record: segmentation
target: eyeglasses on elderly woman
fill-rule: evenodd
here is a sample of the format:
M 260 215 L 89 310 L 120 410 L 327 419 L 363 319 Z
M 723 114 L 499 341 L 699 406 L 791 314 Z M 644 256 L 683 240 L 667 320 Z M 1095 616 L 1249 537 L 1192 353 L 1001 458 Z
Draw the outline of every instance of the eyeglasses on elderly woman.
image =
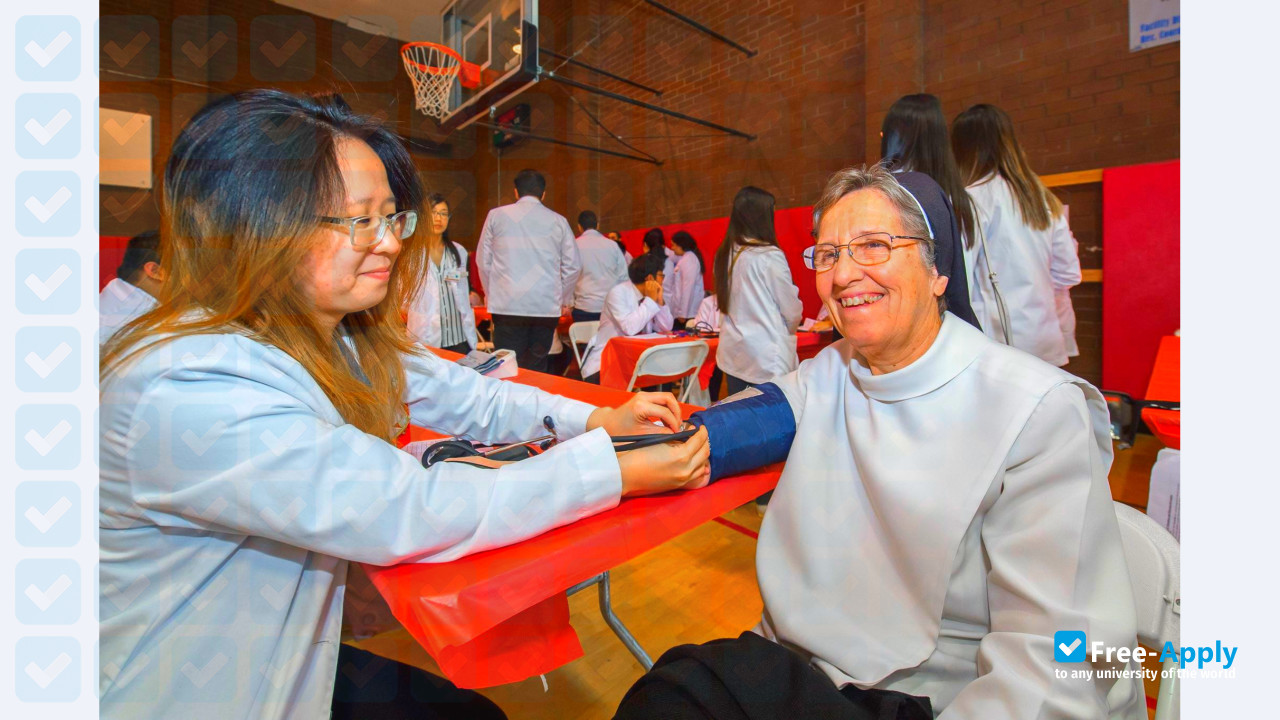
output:
M 353 249 L 365 249 L 378 245 L 385 237 L 388 227 L 393 229 L 398 239 L 408 239 L 416 229 L 417 211 L 402 211 L 385 217 L 366 216 L 346 217 L 321 216 L 317 218 L 322 222 L 346 227 Z
M 893 235 L 888 233 L 869 233 L 854 238 L 849 244 L 837 245 L 823 243 L 812 246 L 803 251 L 803 257 L 808 268 L 819 272 L 831 269 L 837 262 L 842 250 L 846 250 L 850 258 L 860 265 L 867 266 L 882 264 L 889 260 L 893 250 L 914 245 L 918 242 L 924 242 L 925 238 L 910 236 Z M 894 244 L 892 240 L 910 240 L 911 242 Z

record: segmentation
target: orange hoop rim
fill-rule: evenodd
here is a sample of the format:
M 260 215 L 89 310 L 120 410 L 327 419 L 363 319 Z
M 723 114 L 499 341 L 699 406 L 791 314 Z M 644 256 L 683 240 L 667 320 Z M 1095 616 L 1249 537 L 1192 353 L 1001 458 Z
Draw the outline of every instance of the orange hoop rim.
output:
M 431 74 L 439 75 L 453 72 L 461 67 L 462 61 L 460 54 L 451 48 L 441 44 L 429 42 L 412 42 L 402 45 L 400 51 L 403 61 L 407 64 L 413 65 L 418 70 Z M 424 65 L 409 57 L 408 53 L 412 49 L 418 47 L 436 49 L 455 60 L 457 64 L 451 67 L 441 67 Z

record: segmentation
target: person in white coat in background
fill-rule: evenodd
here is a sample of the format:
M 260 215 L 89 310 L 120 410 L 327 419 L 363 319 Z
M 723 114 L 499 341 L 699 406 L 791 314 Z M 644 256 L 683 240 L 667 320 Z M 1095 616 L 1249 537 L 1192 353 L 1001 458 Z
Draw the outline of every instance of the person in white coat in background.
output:
M 515 203 L 490 210 L 485 220 L 476 248 L 478 267 L 492 318 L 494 347 L 515 351 L 520 368 L 545 372 L 560 318 L 570 313 L 581 265 L 577 244 L 567 219 L 542 204 L 546 186 L 545 178 L 537 171 L 526 169 L 517 174 L 514 181 Z
M 408 308 L 407 321 L 410 334 L 426 347 L 435 347 L 466 354 L 478 345 L 474 314 L 471 308 L 468 275 L 468 253 L 462 246 L 449 240 L 447 230 L 451 210 L 443 195 L 436 193 L 428 196 L 429 218 L 428 231 L 423 234 L 428 250 L 429 264 L 421 291 Z
M 1055 366 L 1066 365 L 1071 355 L 1060 310 L 1061 294 L 1082 281 L 1076 242 L 1068 225 L 1063 206 L 1032 171 L 1015 136 L 1011 119 L 1002 109 L 988 104 L 977 104 L 958 115 L 951 128 L 954 153 L 978 214 L 979 241 L 966 251 L 971 302 L 985 332 L 992 338 L 1030 353 Z M 1074 311 L 1070 311 L 1070 325 L 1074 326 Z M 1069 293 L 1065 309 L 1070 310 Z
M 614 718 L 618 720 L 695 720 L 741 718 L 891 718 L 905 720 L 1139 720 L 1147 718 L 1139 664 L 1086 648 L 1136 648 L 1136 617 L 1130 574 L 1107 478 L 1113 452 L 1106 403 L 1096 388 L 1030 355 L 995 342 L 942 306 L 947 279 L 936 268 L 937 246 L 949 240 L 950 209 L 938 185 L 923 175 L 908 179 L 874 166 L 837 172 L 814 207 L 815 246 L 805 253 L 818 295 L 845 337 L 761 391 L 775 403 L 745 424 L 764 443 L 772 439 L 766 417 L 778 418 L 776 432 L 794 434 L 780 479 L 759 533 L 755 566 L 763 607 L 760 625 L 742 636 L 671 648 L 627 694 Z M 1087 637 L 1061 644 L 1054 636 L 1061 630 L 1083 630 Z
M 669 394 L 640 394 L 619 408 L 598 408 L 476 373 L 437 357 L 410 338 L 399 316 L 427 267 L 426 247 L 414 231 L 423 196 L 412 158 L 398 137 L 373 118 L 355 115 L 340 97 L 307 97 L 256 89 L 216 101 L 197 113 L 175 141 L 164 175 L 162 251 L 169 277 L 159 305 L 107 342 L 101 361 L 99 528 L 100 715 L 104 718 L 501 718 L 503 713 L 485 698 L 405 665 L 390 665 L 391 684 L 354 682 L 344 663 L 366 668 L 374 656 L 339 642 L 349 563 L 441 562 L 518 541 L 616 505 L 620 496 L 699 486 L 708 480 L 705 437 L 617 454 L 609 435 L 679 427 L 679 406 Z M 390 443 L 410 421 L 438 433 L 501 444 L 554 432 L 563 442 L 532 458 L 513 464 L 466 458 L 427 467 Z M 291 163 L 261 163 L 264 155 L 295 158 Z M 200 668 L 199 684 L 179 670 Z
M 124 256 L 116 271 L 116 276 L 101 290 L 99 298 L 99 345 L 106 343 L 121 327 L 155 306 L 166 274 L 160 264 L 158 231 L 146 231 L 133 237 L 128 241 Z
M 664 299 L 662 261 L 656 254 L 646 253 L 635 259 L 628 268 L 628 280 L 614 287 L 606 296 L 598 330 L 589 345 L 583 359 L 582 374 L 584 381 L 598 384 L 602 351 L 610 338 L 671 331 L 673 327 L 673 317 Z
M 677 231 L 672 238 L 676 260 L 674 271 L 675 277 L 672 285 L 672 293 L 668 300 L 679 327 L 683 328 L 688 321 L 696 315 L 700 304 L 705 295 L 704 280 L 705 263 L 694 238 L 686 231 Z
M 623 256 L 625 261 L 625 265 L 628 267 L 634 258 L 631 253 L 627 250 L 625 245 L 621 239 L 620 234 L 614 230 L 605 234 L 607 238 L 616 243 L 619 250 Z
M 573 322 L 599 321 L 606 294 L 617 285 L 627 281 L 627 262 L 620 252 L 616 243 L 598 232 L 598 218 L 595 212 L 586 209 L 578 215 L 579 236 L 576 240 L 581 258 L 582 268 L 576 285 L 572 315 Z
M 787 259 L 777 243 L 774 225 L 775 196 L 761 189 L 747 185 L 735 195 L 725 239 L 716 252 L 714 273 L 717 300 L 721 314 L 721 334 L 715 362 L 725 375 L 729 395 L 794 370 L 797 366 L 796 333 L 804 312 L 798 289 L 793 283 Z
M 663 272 L 664 276 L 663 289 L 667 299 L 673 296 L 674 288 L 676 256 L 673 250 L 666 246 L 665 236 L 661 228 L 650 228 L 643 237 L 644 252 L 658 255 L 664 259 Z

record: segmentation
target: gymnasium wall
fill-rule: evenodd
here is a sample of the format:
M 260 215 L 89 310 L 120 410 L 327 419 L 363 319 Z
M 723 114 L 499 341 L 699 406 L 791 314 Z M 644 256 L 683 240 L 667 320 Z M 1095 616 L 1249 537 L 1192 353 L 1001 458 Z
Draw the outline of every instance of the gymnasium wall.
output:
M 542 5 L 543 44 L 567 55 L 604 28 L 604 34 L 577 57 L 663 91 L 661 98 L 569 67 L 563 72 L 586 82 L 757 135 L 751 142 L 574 90 L 585 109 L 570 102 L 564 89 L 546 80 L 526 95 L 535 110 L 534 130 L 554 132 L 557 137 L 629 153 L 586 116 L 589 109 L 612 131 L 623 136 L 664 161 L 663 167 L 530 142 L 496 157 L 490 149 L 478 154 L 480 206 L 508 201 L 510 177 L 523 166 L 538 167 L 549 175 L 548 203 L 571 218 L 582 208 L 597 210 L 604 229 L 622 230 L 724 217 L 739 186 L 752 183 L 774 192 L 780 209 L 812 204 L 830 173 L 846 165 L 879 160 L 879 125 L 892 102 L 905 93 L 929 92 L 939 96 L 949 119 L 976 102 L 993 102 L 1010 112 L 1035 170 L 1048 174 L 1179 158 L 1179 44 L 1132 53 L 1128 49 L 1127 5 L 1113 0 L 949 0 L 743 1 L 732 5 L 673 0 L 665 3 L 756 51 L 753 59 L 647 6 L 626 13 L 631 3 L 597 0 Z M 1095 183 L 1054 189 L 1068 205 L 1084 268 L 1101 269 L 1101 185 Z M 1088 282 L 1073 290 L 1081 352 L 1068 369 L 1099 382 L 1101 363 L 1101 287 Z
M 440 157 L 417 156 L 417 164 L 425 175 L 471 166 L 476 151 L 474 133 L 461 133 L 446 139 L 434 130 L 434 124 L 412 109 L 412 88 L 398 55 L 399 41 L 363 33 L 335 21 L 262 0 L 105 0 L 101 1 L 100 104 L 105 108 L 145 113 L 152 117 L 154 188 L 158 187 L 174 138 L 194 113 L 216 97 L 251 88 L 272 87 L 295 92 L 340 92 L 357 111 L 381 116 L 403 134 L 444 141 L 450 148 Z M 100 202 L 102 236 L 129 236 L 159 225 L 156 191 L 102 186 Z M 473 178 L 447 176 L 473 188 Z M 469 206 L 463 216 L 476 214 Z

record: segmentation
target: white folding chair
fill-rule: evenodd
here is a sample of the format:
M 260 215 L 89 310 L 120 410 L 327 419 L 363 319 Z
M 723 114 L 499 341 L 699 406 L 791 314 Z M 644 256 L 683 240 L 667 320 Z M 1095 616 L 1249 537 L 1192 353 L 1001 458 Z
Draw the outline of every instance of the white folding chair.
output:
M 655 376 L 677 378 L 683 378 L 685 385 L 680 397 L 682 403 L 687 400 L 696 381 L 695 375 L 705 360 L 709 351 L 707 343 L 701 339 L 653 346 L 645 350 L 637 360 L 633 374 L 627 386 L 628 391 L 634 390 L 637 379 L 643 376 Z
M 1167 641 L 1177 647 L 1180 640 L 1180 544 L 1168 531 L 1152 518 L 1117 501 L 1115 506 L 1135 600 L 1139 641 L 1151 648 L 1161 649 Z M 1178 662 L 1169 658 L 1164 664 L 1154 720 L 1178 720 L 1180 713 L 1177 670 Z
M 583 360 L 584 359 L 579 350 L 579 343 L 586 345 L 590 343 L 598 331 L 599 325 L 599 321 L 585 321 L 581 322 L 575 322 L 570 325 L 568 332 L 569 341 L 579 368 L 581 369 Z

